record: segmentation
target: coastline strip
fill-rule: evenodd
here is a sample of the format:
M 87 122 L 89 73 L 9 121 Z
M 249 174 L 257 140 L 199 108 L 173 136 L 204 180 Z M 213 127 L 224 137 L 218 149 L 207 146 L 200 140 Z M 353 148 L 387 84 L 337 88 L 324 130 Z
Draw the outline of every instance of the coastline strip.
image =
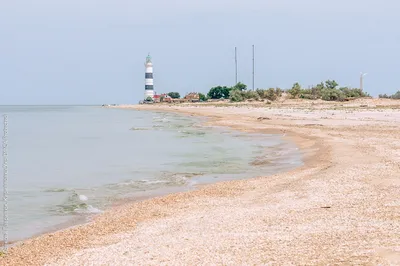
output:
M 390 142 L 399 141 L 398 130 L 399 113 L 394 113 L 392 122 L 372 121 L 359 125 L 357 119 L 344 126 L 340 124 L 348 115 L 341 113 L 330 119 L 320 118 L 326 115 L 320 111 L 306 117 L 283 110 L 258 110 L 175 107 L 164 107 L 157 110 L 184 112 L 191 115 L 201 115 L 212 118 L 207 122 L 216 125 L 229 126 L 243 131 L 285 134 L 304 151 L 305 165 L 295 170 L 267 177 L 224 182 L 205 186 L 195 191 L 179 193 L 121 206 L 97 217 L 91 224 L 42 236 L 11 249 L 9 256 L 0 259 L 1 265 L 42 265 L 50 262 L 56 265 L 81 265 L 85 263 L 110 263 L 114 261 L 119 265 L 140 263 L 145 264 L 174 264 L 178 262 L 189 264 L 211 263 L 262 264 L 270 263 L 279 264 L 291 262 L 298 264 L 370 264 L 394 262 L 400 249 L 399 206 L 396 200 L 398 186 L 399 160 L 396 156 L 396 147 L 390 146 Z M 259 122 L 256 118 L 267 115 L 272 119 Z M 381 145 L 382 136 L 389 142 Z M 379 178 L 373 178 L 380 172 Z

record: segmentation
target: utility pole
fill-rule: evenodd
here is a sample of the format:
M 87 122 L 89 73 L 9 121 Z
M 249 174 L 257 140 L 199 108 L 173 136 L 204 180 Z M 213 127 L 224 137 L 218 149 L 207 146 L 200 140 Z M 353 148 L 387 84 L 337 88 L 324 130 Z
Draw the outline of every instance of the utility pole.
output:
M 255 52 L 254 51 L 254 44 L 252 47 L 253 58 L 252 62 L 253 60 L 253 64 L 252 79 L 252 88 L 254 92 L 254 82 L 255 84 L 254 80 L 254 78 L 255 70 L 254 72 L 255 67 L 255 63 L 254 56 Z
M 235 86 L 238 82 L 238 70 L 237 55 L 237 47 L 235 47 Z

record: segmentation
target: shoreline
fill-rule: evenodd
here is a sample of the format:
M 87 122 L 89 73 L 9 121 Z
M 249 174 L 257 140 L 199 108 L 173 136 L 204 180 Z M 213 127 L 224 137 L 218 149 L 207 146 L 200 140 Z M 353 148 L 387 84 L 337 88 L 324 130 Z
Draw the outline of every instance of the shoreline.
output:
M 78 262 L 75 257 L 68 256 L 64 257 L 62 255 L 70 255 L 75 250 L 80 250 L 86 254 L 86 259 L 94 257 L 84 252 L 86 247 L 94 247 L 99 252 L 103 246 L 111 244 L 117 245 L 124 240 L 114 236 L 130 232 L 134 234 L 138 226 L 154 226 L 159 220 L 172 219 L 176 216 L 185 218 L 188 206 L 196 210 L 189 212 L 194 215 L 202 212 L 192 205 L 197 201 L 207 204 L 207 199 L 212 198 L 218 206 L 226 204 L 235 211 L 235 206 L 231 206 L 228 202 L 252 197 L 256 202 L 272 197 L 268 193 L 283 193 L 295 188 L 297 200 L 293 200 L 285 194 L 280 195 L 291 204 L 297 204 L 304 203 L 302 198 L 310 198 L 311 205 L 316 205 L 310 209 L 329 207 L 329 211 L 336 212 L 330 208 L 335 205 L 333 200 L 320 200 L 313 198 L 313 194 L 302 187 L 309 182 L 321 182 L 327 178 L 314 178 L 321 174 L 329 174 L 337 172 L 338 166 L 343 164 L 343 159 L 335 157 L 340 153 L 344 156 L 350 151 L 359 151 L 355 147 L 347 147 L 341 143 L 335 142 L 340 134 L 345 135 L 345 131 L 332 135 L 328 127 L 328 131 L 318 136 L 318 132 L 322 128 L 316 123 L 308 123 L 303 126 L 295 125 L 296 120 L 290 119 L 284 121 L 283 117 L 276 114 L 270 116 L 270 119 L 258 120 L 256 115 L 244 116 L 237 120 L 238 113 L 218 112 L 199 107 L 166 107 L 161 111 L 185 112 L 191 115 L 205 116 L 211 118 L 206 123 L 217 125 L 228 126 L 248 132 L 273 133 L 286 134 L 303 152 L 304 165 L 288 172 L 281 173 L 267 177 L 260 177 L 249 179 L 230 181 L 206 185 L 194 191 L 172 194 L 118 207 L 95 219 L 92 224 L 81 227 L 43 236 L 32 240 L 10 251 L 10 255 L 2 259 L 5 264 L 14 262 L 14 266 L 29 260 L 30 265 L 41 265 L 46 261 L 52 261 L 57 265 L 65 265 L 69 262 Z M 70 244 L 64 245 L 63 254 L 58 253 L 57 250 L 49 250 L 52 245 L 66 242 Z M 302 255 L 306 258 L 310 259 L 310 252 L 304 254 L 293 254 L 286 261 L 301 261 L 293 258 Z M 283 262 L 282 252 L 274 251 L 276 261 Z M 329 258 L 320 258 L 326 262 L 334 262 L 335 254 Z M 264 253 L 265 261 L 272 261 L 268 257 L 270 252 Z M 282 210 L 277 210 L 278 213 L 285 214 L 288 206 Z M 369 261 L 379 259 L 375 256 L 370 255 Z M 366 161 L 377 162 L 372 156 Z M 282 201 L 280 196 L 271 202 Z M 265 191 L 257 188 L 261 185 L 265 187 Z M 139 258 L 146 259 L 140 251 Z M 189 257 L 185 257 L 185 261 L 189 262 Z M 330 188 L 321 186 L 322 190 Z M 309 210 L 303 206 L 299 206 L 305 210 Z M 40 255 L 31 251 L 39 251 Z M 323 129 L 330 126 L 323 125 Z M 363 157 L 357 159 L 362 162 Z M 260 197 L 253 198 L 255 194 Z M 292 210 L 295 214 L 299 211 Z M 327 255 L 325 250 L 322 255 Z M 103 229 L 105 224 L 109 225 Z M 398 236 L 395 240 L 400 240 Z M 342 251 L 343 255 L 347 252 Z M 117 221 L 119 226 L 115 225 Z M 306 262 L 310 260 L 301 260 Z
M 237 180 L 256 178 L 254 177 L 245 177 L 237 179 L 203 181 L 192 185 L 165 187 L 153 190 L 149 190 L 135 193 L 134 195 L 114 201 L 105 208 L 101 210 L 101 213 L 74 214 L 67 221 L 57 224 L 55 224 L 29 236 L 10 240 L 8 242 L 8 248 L 45 235 L 51 234 L 86 225 L 91 223 L 96 216 L 101 215 L 102 212 L 112 211 L 113 208 L 119 207 L 123 207 L 129 204 L 133 204 L 141 201 L 150 200 L 153 198 L 166 196 L 170 194 L 190 192 L 206 186 L 221 182 L 227 182 Z M 276 170 L 274 169 L 272 174 L 277 174 L 281 172 L 290 171 L 300 166 L 284 166 L 282 170 Z M 204 125 L 209 118 L 202 116 L 197 116 L 199 124 Z M 250 167 L 256 165 L 262 165 L 263 161 L 258 164 L 256 159 L 255 159 L 249 163 Z M 224 126 L 219 127 L 228 129 L 228 131 L 237 132 L 242 132 L 232 128 Z M 184 113 L 171 112 L 180 116 L 191 116 Z M 119 109 L 116 105 L 109 108 Z M 160 113 L 160 111 L 155 110 L 154 114 Z M 3 241 L 0 241 L 0 246 L 4 245 Z M 279 136 L 275 134 L 270 135 L 274 137 Z

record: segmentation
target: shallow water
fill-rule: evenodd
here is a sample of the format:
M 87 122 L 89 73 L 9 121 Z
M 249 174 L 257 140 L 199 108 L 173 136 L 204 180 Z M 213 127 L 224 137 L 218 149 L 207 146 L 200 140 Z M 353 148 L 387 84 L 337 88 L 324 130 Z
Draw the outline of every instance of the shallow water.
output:
M 95 213 L 99 213 L 117 201 L 129 198 L 135 198 L 191 189 L 197 184 L 267 175 L 301 165 L 300 155 L 294 144 L 285 142 L 277 135 L 246 134 L 219 127 L 203 127 L 201 119 L 176 114 L 104 108 L 89 106 L 0 106 L 0 114 L 7 113 L 9 122 L 8 152 L 9 192 L 9 240 L 16 240 L 26 238 L 68 224 L 74 219 L 84 219 Z

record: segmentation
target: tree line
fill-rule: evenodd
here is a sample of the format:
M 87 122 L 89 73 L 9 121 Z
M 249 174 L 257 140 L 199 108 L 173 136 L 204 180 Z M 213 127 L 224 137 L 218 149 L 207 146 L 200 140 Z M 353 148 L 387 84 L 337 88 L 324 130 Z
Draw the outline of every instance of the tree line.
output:
M 281 97 L 283 93 L 287 93 L 290 97 L 294 99 L 298 98 L 315 100 L 320 99 L 328 101 L 342 101 L 349 98 L 369 97 L 369 95 L 357 88 L 341 87 L 339 85 L 335 80 L 327 80 L 309 88 L 303 88 L 298 82 L 294 83 L 291 89 L 284 90 L 280 88 L 258 89 L 254 90 L 247 90 L 247 86 L 243 83 L 239 83 L 232 87 L 222 86 L 212 87 L 206 96 L 210 99 L 229 99 L 234 102 L 238 102 L 251 99 L 254 100 L 267 100 L 274 101 Z
M 400 99 L 400 90 L 398 91 L 392 95 L 382 94 L 381 94 L 377 97 L 381 98 L 394 99 Z
M 233 102 L 239 102 L 247 100 L 252 100 L 259 101 L 263 100 L 274 101 L 278 99 L 285 93 L 292 99 L 306 99 L 315 100 L 319 99 L 327 101 L 344 101 L 350 99 L 365 97 L 370 97 L 370 95 L 358 88 L 352 88 L 345 86 L 341 86 L 334 80 L 326 80 L 325 82 L 321 82 L 317 85 L 304 88 L 296 81 L 290 89 L 272 88 L 264 89 L 248 90 L 246 85 L 240 82 L 231 87 L 225 86 L 217 86 L 210 89 L 206 95 L 199 93 L 200 101 L 206 101 L 209 99 L 228 99 Z M 398 92 L 392 95 L 379 95 L 380 98 L 400 99 L 400 90 Z M 172 98 L 180 98 L 179 92 L 171 92 L 167 94 Z

